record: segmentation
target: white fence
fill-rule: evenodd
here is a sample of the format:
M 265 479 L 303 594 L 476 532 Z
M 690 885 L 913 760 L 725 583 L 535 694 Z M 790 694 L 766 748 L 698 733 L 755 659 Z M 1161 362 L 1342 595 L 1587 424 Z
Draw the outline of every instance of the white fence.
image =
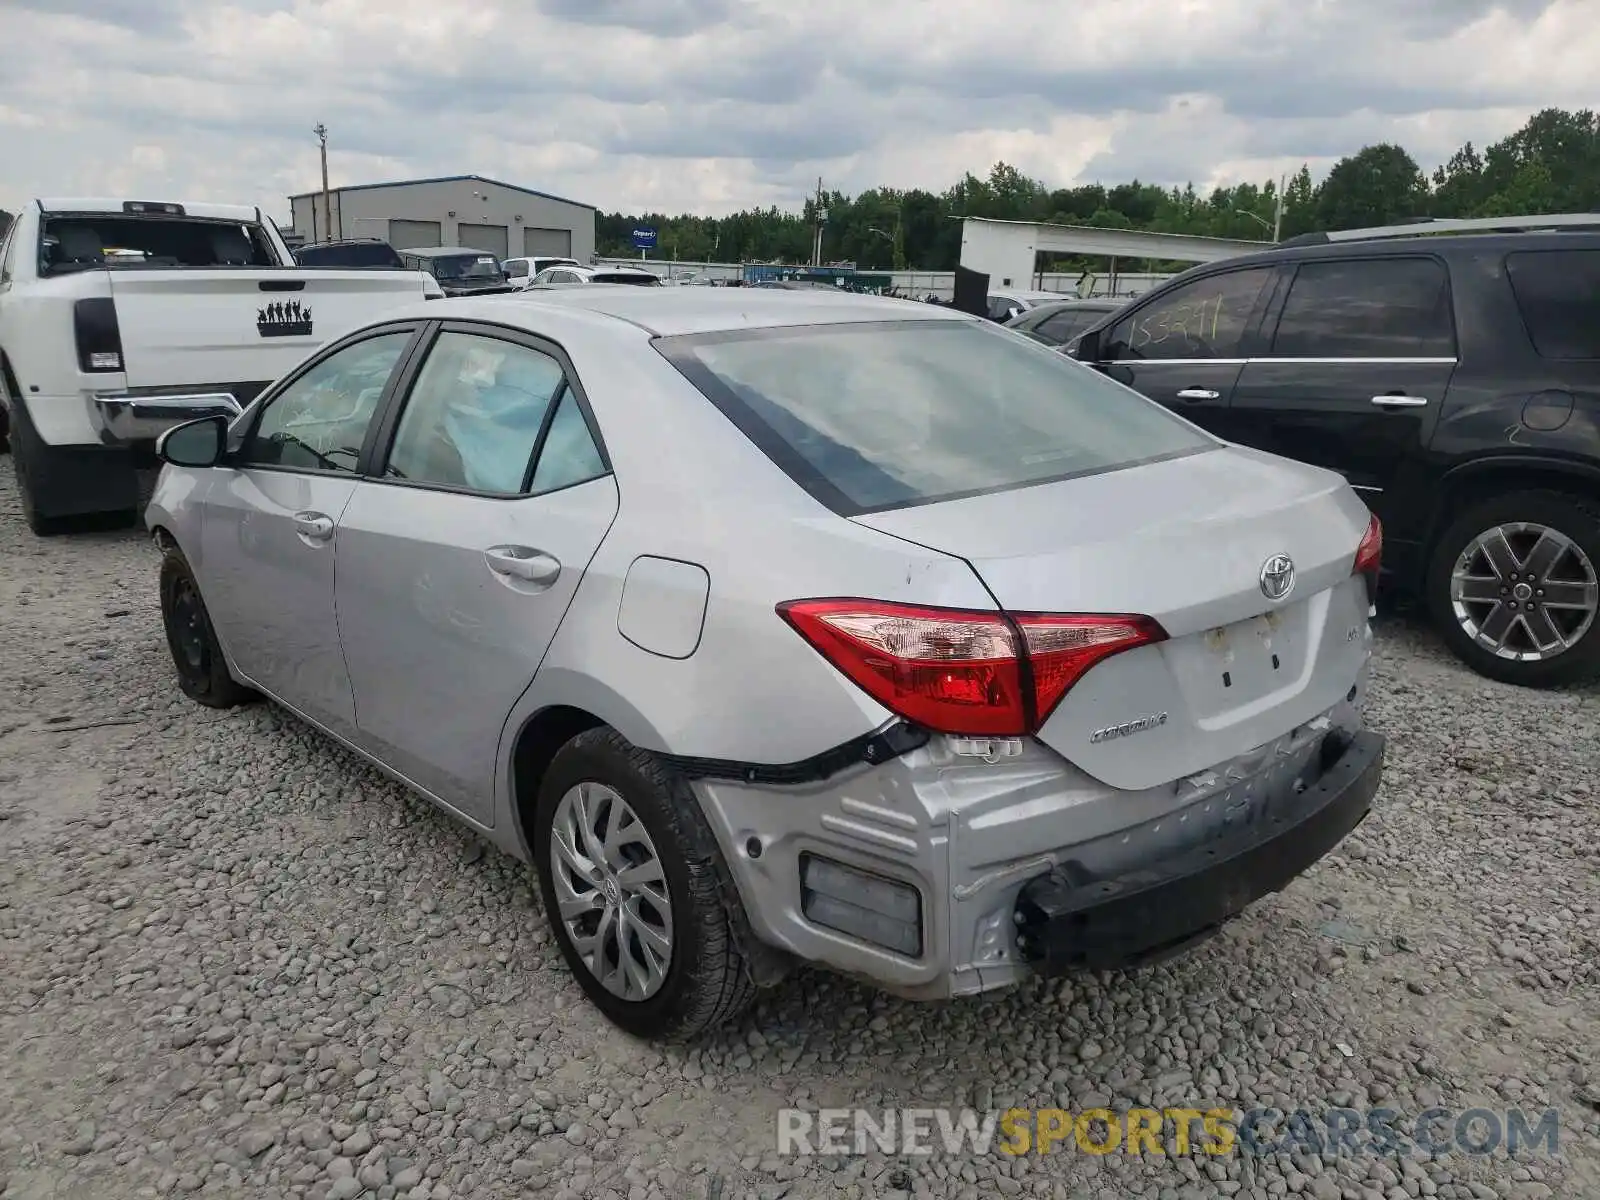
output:
M 1110 296 L 1129 297 L 1141 294 L 1171 276 L 1165 274 L 1120 272 L 1115 275 L 1097 274 L 1040 273 L 1027 285 L 1041 291 L 1059 292 L 1068 296 Z M 674 283 L 698 280 L 739 279 L 743 277 L 742 264 L 699 262 L 669 262 L 652 259 L 626 258 L 598 258 L 596 263 L 608 266 L 642 267 Z M 920 298 L 931 294 L 947 301 L 953 297 L 954 272 L 892 271 L 862 271 L 872 275 L 889 275 L 897 292 Z

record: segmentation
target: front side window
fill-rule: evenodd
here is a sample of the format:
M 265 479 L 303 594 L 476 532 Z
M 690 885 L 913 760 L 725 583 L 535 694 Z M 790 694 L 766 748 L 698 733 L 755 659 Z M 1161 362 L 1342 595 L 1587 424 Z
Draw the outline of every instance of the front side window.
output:
M 1600 359 L 1600 250 L 1547 250 L 1512 253 L 1507 257 L 1507 271 L 1522 317 L 1538 355 L 1558 360 Z
M 510 260 L 506 265 L 507 273 L 510 278 L 526 278 L 529 273 L 529 266 L 526 260 Z
M 518 344 L 474 334 L 447 331 L 439 336 L 418 376 L 401 417 L 384 474 L 405 481 L 513 496 L 527 490 L 529 469 L 547 412 L 564 388 L 564 371 L 557 359 Z
M 239 463 L 308 471 L 354 472 L 377 405 L 401 356 L 414 334 L 406 329 L 369 338 L 335 352 L 301 375 L 265 404 L 256 427 L 241 450 Z
M 1451 357 L 1456 352 L 1448 279 L 1444 265 L 1431 258 L 1360 259 L 1301 263 L 1290 288 L 1270 351 L 1275 358 L 1352 358 Z
M 1272 274 L 1270 268 L 1256 268 L 1209 276 L 1176 287 L 1110 327 L 1101 355 L 1113 361 L 1231 358 L 1237 355 L 1261 292 Z
M 1186 422 L 1091 369 L 994 325 L 949 320 L 823 325 L 656 339 L 657 349 L 795 481 L 840 515 L 854 515 L 1110 471 L 1211 449 L 1218 444 Z

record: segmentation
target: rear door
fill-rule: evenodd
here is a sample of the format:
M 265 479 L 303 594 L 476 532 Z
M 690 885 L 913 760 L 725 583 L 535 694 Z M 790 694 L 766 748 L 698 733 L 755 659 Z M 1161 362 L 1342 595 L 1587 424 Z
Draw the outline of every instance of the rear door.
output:
M 1227 409 L 1268 297 L 1276 268 L 1259 265 L 1207 274 L 1159 293 L 1131 310 L 1105 330 L 1100 340 L 1100 368 L 1113 378 L 1215 433 L 1225 428 Z
M 1448 270 L 1442 261 L 1425 253 L 1306 261 L 1299 264 L 1276 312 L 1268 317 L 1269 336 L 1261 353 L 1251 358 L 1238 379 L 1224 437 L 1340 472 L 1383 517 L 1383 494 L 1396 479 L 1404 462 L 1420 455 L 1429 440 L 1458 358 Z
M 618 493 L 574 370 L 557 347 L 494 327 L 452 322 L 444 325 L 418 363 L 413 363 L 377 439 L 370 477 L 357 484 L 340 521 L 336 604 L 339 635 L 354 692 L 359 744 L 468 817 L 484 825 L 492 824 L 496 751 L 503 723 L 539 666 L 584 572 L 617 512 Z
M 422 297 L 420 277 L 412 273 L 362 270 L 247 268 L 243 269 L 131 270 L 109 272 L 130 388 L 199 385 L 236 381 L 270 381 L 283 375 L 318 347 L 391 309 Z

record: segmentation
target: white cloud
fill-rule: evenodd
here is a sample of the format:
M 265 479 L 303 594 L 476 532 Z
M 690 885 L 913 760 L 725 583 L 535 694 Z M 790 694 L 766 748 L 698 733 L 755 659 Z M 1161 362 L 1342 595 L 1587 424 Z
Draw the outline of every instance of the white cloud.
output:
M 620 210 L 725 212 L 752 205 L 796 206 L 817 180 L 850 192 L 878 184 L 941 188 L 1002 158 L 1057 187 L 1090 180 L 1212 184 L 1269 177 L 1309 162 L 1316 171 L 1371 141 L 1398 141 L 1430 168 L 1469 138 L 1482 145 L 1517 128 L 1537 107 L 1584 105 L 1600 55 L 1600 5 L 1594 0 L 1440 0 L 1406 9 L 1371 0 L 1084 0 L 1070 6 L 999 0 L 536 0 L 12 0 L 0 10 L 0 44 L 15 48 L 0 79 L 0 206 L 13 208 L 33 194 L 115 194 L 260 202 L 282 215 L 287 194 L 315 187 L 319 173 L 313 124 L 327 122 L 333 184 L 476 172 Z

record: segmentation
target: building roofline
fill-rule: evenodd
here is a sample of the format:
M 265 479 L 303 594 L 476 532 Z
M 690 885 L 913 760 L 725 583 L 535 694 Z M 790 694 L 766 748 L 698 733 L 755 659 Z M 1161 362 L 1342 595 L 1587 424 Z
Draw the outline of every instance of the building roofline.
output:
M 381 189 L 439 183 L 475 182 L 504 188 L 524 194 L 598 212 L 596 206 L 475 174 L 400 180 L 338 187 L 330 187 L 329 191 L 337 193 Z M 289 201 L 316 197 L 322 194 L 321 189 L 289 195 Z

